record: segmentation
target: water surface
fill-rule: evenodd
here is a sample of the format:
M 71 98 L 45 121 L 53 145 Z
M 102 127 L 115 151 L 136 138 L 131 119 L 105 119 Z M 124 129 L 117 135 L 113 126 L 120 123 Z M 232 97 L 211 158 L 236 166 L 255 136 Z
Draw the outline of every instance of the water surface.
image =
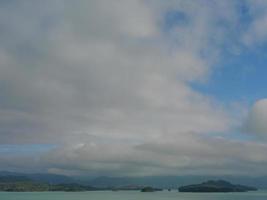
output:
M 267 191 L 263 191 L 240 193 L 180 193 L 176 191 L 172 191 L 170 192 L 166 191 L 150 193 L 142 193 L 138 191 L 120 191 L 116 192 L 108 191 L 94 191 L 92 192 L 21 192 L 23 193 L 15 192 L 0 192 L 0 200 L 267 200 Z

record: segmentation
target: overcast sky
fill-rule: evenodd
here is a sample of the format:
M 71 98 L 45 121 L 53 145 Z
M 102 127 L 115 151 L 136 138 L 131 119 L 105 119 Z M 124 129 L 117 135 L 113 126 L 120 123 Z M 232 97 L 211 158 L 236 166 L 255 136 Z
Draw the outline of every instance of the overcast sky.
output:
M 245 175 L 267 175 L 267 93 L 266 89 L 267 81 L 267 0 L 120 0 L 24 0 L 0 0 L 0 170 L 31 172 L 44 172 L 71 175 L 145 176 L 150 175 L 222 174 Z

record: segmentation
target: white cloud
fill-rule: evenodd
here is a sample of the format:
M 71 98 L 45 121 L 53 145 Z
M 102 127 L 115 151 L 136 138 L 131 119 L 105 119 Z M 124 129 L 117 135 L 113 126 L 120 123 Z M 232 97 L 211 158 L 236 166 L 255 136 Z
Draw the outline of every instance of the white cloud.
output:
M 208 7 L 199 2 L 179 1 L 169 3 L 162 7 L 162 2 L 152 1 L 115 1 L 109 2 L 97 1 L 48 1 L 44 2 L 32 1 L 24 3 L 8 3 L 1 8 L 0 23 L 6 27 L 1 38 L 0 57 L 6 58 L 0 64 L 1 97 L 0 104 L 0 142 L 4 144 L 9 143 L 54 143 L 59 145 L 57 149 L 37 158 L 35 167 L 51 171 L 101 173 L 122 175 L 158 174 L 167 173 L 172 174 L 187 167 L 218 167 L 217 162 L 229 166 L 230 172 L 237 163 L 233 159 L 246 157 L 240 150 L 244 148 L 265 150 L 265 147 L 247 144 L 233 144 L 229 141 L 207 139 L 201 138 L 207 133 L 228 131 L 234 120 L 221 103 L 191 88 L 189 82 L 206 80 L 219 57 L 221 47 L 227 36 L 225 24 L 233 27 L 236 23 L 235 6 L 229 1 L 222 3 L 212 2 Z M 182 26 L 178 24 L 170 30 L 162 30 L 163 17 L 170 8 L 184 13 L 190 20 Z M 4 158 L 9 162 L 17 166 L 24 165 L 12 158 Z M 231 152 L 236 152 L 232 159 Z M 215 149 L 221 145 L 220 150 Z
M 206 22 L 207 16 L 205 7 L 199 9 L 200 16 L 193 15 L 190 23 L 181 30 L 185 37 L 174 48 L 168 45 L 168 40 L 160 28 L 159 23 L 152 6 L 142 1 L 116 1 L 108 6 L 100 1 L 80 2 L 76 4 L 67 1 L 62 5 L 48 2 L 44 8 L 54 5 L 54 12 L 47 12 L 47 16 L 45 11 L 33 18 L 40 8 L 32 2 L 33 11 L 29 12 L 24 5 L 18 6 L 17 11 L 21 16 L 7 24 L 6 32 L 11 31 L 20 42 L 27 41 L 17 52 L 12 41 L 13 37 L 8 35 L 6 41 L 2 46 L 3 52 L 9 56 L 12 63 L 7 68 L 5 63 L 1 69 L 2 80 L 7 84 L 11 85 L 10 89 L 3 94 L 7 100 L 2 104 L 3 110 L 14 116 L 10 121 L 9 134 L 15 134 L 17 143 L 24 138 L 25 134 L 16 134 L 16 130 L 12 128 L 18 121 L 27 120 L 22 126 L 33 128 L 34 135 L 26 128 L 25 135 L 30 134 L 33 140 L 44 139 L 51 136 L 54 142 L 54 133 L 70 136 L 77 132 L 84 132 L 95 135 L 105 134 L 112 135 L 120 135 L 141 138 L 150 132 L 152 135 L 161 132 L 162 127 L 172 127 L 170 132 L 176 131 L 177 127 L 182 131 L 194 131 L 198 132 L 215 131 L 221 131 L 228 127 L 228 120 L 225 113 L 220 108 L 214 113 L 214 106 L 210 99 L 192 90 L 186 81 L 196 80 L 206 76 L 211 66 L 210 59 L 201 56 L 201 51 L 206 51 L 207 47 L 201 41 L 214 33 L 209 28 L 209 21 Z M 191 4 L 181 3 L 189 16 L 192 12 Z M 42 33 L 42 39 L 37 36 L 32 38 L 31 33 Z M 32 54 L 31 49 L 37 50 L 38 55 Z M 22 35 L 20 29 L 27 29 L 26 33 Z M 20 21 L 24 21 L 29 20 L 21 27 Z M 43 27 L 38 25 L 38 22 L 47 24 Z M 40 131 L 39 135 L 33 127 Z M 9 101 L 15 98 L 16 102 Z M 210 45 L 210 51 L 214 48 Z
M 242 39 L 244 44 L 248 46 L 252 47 L 256 45 L 260 45 L 265 43 L 267 39 L 267 11 L 267 3 L 266 1 L 258 0 L 252 1 L 254 0 L 249 0 L 247 1 L 249 10 L 248 13 L 252 20 L 251 22 L 247 22 L 248 24 L 248 29 L 244 34 Z
M 244 127 L 246 131 L 261 137 L 264 138 L 266 138 L 267 134 L 267 99 L 262 99 L 255 102 L 255 103 L 251 109 L 251 111 L 250 111 L 246 122 L 244 126 Z

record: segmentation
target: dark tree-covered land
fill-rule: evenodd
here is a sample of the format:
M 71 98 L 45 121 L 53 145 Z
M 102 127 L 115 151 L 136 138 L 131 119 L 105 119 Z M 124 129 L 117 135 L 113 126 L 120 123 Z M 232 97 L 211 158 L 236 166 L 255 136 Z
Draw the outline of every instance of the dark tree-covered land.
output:
M 97 188 L 92 187 L 78 184 L 74 183 L 70 184 L 53 184 L 37 182 L 30 179 L 26 177 L 18 176 L 3 176 L 5 177 L 0 177 L 0 191 L 17 192 L 21 192 L 42 191 L 69 191 L 73 192 L 78 191 L 86 191 L 97 190 Z
M 200 184 L 198 184 L 183 186 L 182 186 L 177 189 L 181 192 L 241 192 L 254 191 L 258 189 L 253 187 L 241 185 L 236 185 L 232 184 L 229 182 L 221 180 L 216 181 L 210 180 L 211 181 L 204 182 Z

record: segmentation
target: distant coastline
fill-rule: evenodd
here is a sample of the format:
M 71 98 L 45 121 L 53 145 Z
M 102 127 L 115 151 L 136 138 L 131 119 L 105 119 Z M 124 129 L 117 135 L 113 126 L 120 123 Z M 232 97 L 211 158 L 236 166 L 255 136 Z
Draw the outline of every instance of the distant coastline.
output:
M 186 182 L 187 184 L 180 184 L 185 180 L 178 177 L 167 177 L 160 179 L 160 177 L 140 177 L 136 178 L 132 177 L 131 178 L 123 177 L 97 177 L 90 180 L 83 179 L 79 179 L 79 177 L 71 177 L 53 174 L 30 174 L 0 171 L 0 191 L 15 192 L 21 192 L 54 191 L 79 192 L 86 191 L 101 191 L 107 190 L 114 191 L 131 190 L 147 192 L 156 191 L 160 191 L 164 189 L 173 190 L 184 192 L 238 192 L 256 190 L 255 187 L 244 186 L 247 185 L 255 185 L 253 184 L 235 185 L 225 181 L 212 181 L 202 182 L 201 184 L 189 185 L 190 184 L 198 181 L 188 180 Z M 255 180 L 253 183 L 257 183 Z
M 30 178 L 22 176 L 0 176 L 0 191 L 5 192 L 44 192 L 48 191 L 53 192 L 58 191 L 73 192 L 94 191 L 104 191 L 108 190 L 112 191 L 125 190 L 136 190 L 140 191 L 145 187 L 143 186 L 133 186 L 135 185 L 116 187 L 95 187 L 83 184 L 75 183 L 50 183 L 31 180 Z

